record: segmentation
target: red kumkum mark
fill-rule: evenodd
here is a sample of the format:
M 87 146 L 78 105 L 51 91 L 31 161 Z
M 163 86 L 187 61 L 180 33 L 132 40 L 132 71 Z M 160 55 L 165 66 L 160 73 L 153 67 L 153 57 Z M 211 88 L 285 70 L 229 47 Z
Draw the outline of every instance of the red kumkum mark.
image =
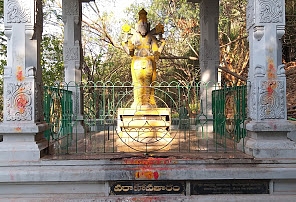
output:
M 156 181 L 159 177 L 159 173 L 156 171 L 152 172 L 154 171 L 137 171 L 135 174 L 135 178 L 138 179 L 146 179 L 150 180 L 155 179 Z
M 20 113 L 23 114 L 25 112 L 25 108 L 28 102 L 25 95 L 24 94 L 20 94 L 17 99 L 17 107 Z
M 272 59 L 268 59 L 268 66 L 267 75 L 268 79 L 275 79 L 276 77 L 276 70 L 274 66 L 274 63 Z
M 17 132 L 21 132 L 21 130 L 22 132 L 21 127 L 16 127 L 15 130 Z
M 21 67 L 19 65 L 17 68 L 16 77 L 18 81 L 23 81 L 24 80 L 23 71 Z
M 269 96 L 271 96 L 276 88 L 277 88 L 277 83 L 275 82 L 269 82 L 266 90 L 267 90 Z

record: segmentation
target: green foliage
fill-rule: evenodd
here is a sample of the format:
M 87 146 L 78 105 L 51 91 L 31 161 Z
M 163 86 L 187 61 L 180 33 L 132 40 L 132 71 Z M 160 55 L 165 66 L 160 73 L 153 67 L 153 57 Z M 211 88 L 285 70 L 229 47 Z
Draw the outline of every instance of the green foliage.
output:
M 108 54 L 101 54 L 97 55 L 88 53 L 88 54 L 84 56 L 83 73 L 83 80 L 86 81 L 95 81 L 93 82 L 101 81 L 105 82 L 109 81 L 113 83 L 119 81 L 131 81 L 130 68 L 130 63 L 131 61 L 129 57 L 119 49 L 112 46 L 109 46 Z
M 4 0 L 0 0 L 0 18 L 3 18 L 3 14 L 4 4 Z
M 41 45 L 42 49 L 41 56 L 42 76 L 43 82 L 46 85 L 50 85 L 54 83 L 55 82 L 62 82 L 64 79 L 63 52 L 62 45 L 63 43 L 62 36 L 52 35 L 44 35 L 42 41 Z

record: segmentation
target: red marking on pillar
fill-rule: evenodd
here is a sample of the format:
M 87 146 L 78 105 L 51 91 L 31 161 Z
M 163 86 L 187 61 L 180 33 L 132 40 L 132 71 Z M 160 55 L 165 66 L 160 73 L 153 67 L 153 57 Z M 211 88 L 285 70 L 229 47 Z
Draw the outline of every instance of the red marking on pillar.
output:
M 271 95 L 273 93 L 273 89 L 269 86 L 267 88 L 268 95 Z
M 277 78 L 276 69 L 274 65 L 274 62 L 272 58 L 269 58 L 268 61 L 267 78 L 269 81 L 267 87 L 266 86 L 267 95 L 271 97 L 271 95 L 272 97 L 274 92 L 277 87 L 277 83 L 274 81 L 273 80 Z
M 267 89 L 266 89 L 268 93 L 269 96 L 271 96 L 277 87 L 277 82 L 273 81 L 269 81 L 268 84 Z
M 18 81 L 23 81 L 24 79 L 22 67 L 18 66 L 17 68 L 16 77 Z
M 21 127 L 16 127 L 15 130 L 17 132 L 21 132 L 22 131 Z
M 268 61 L 267 77 L 269 79 L 275 79 L 277 77 L 276 73 L 276 69 L 274 65 L 274 62 L 272 58 L 269 58 Z
M 25 95 L 23 94 L 19 94 L 17 97 L 16 102 L 17 102 L 16 104 L 18 109 L 21 114 L 23 114 L 25 111 L 26 106 L 28 102 L 28 101 Z

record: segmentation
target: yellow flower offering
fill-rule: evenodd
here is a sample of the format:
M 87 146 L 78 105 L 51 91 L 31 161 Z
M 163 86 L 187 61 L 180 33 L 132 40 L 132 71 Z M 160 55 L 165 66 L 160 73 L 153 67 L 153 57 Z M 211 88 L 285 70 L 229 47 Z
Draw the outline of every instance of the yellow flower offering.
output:
M 132 29 L 131 28 L 128 24 L 124 24 L 122 27 L 123 32 L 128 32 Z

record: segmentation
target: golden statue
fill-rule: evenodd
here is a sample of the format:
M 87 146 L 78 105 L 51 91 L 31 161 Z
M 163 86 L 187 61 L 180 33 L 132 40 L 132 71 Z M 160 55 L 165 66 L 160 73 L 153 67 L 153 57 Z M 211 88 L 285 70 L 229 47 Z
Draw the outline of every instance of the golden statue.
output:
M 133 90 L 134 96 L 134 100 L 131 108 L 143 107 L 148 108 L 152 107 L 156 107 L 156 102 L 154 96 L 154 90 L 153 85 L 156 78 L 156 62 L 159 58 L 165 44 L 165 40 L 161 37 L 164 32 L 164 28 L 162 24 L 158 24 L 154 29 L 150 30 L 150 24 L 147 20 L 147 13 L 143 8 L 139 13 L 139 18 L 138 22 L 135 26 L 135 29 L 131 29 L 128 25 L 124 25 L 122 28 L 126 33 L 125 39 L 122 43 L 124 50 L 132 57 L 131 70 L 132 77 L 134 89 Z M 155 34 L 159 36 L 157 40 Z M 130 32 L 131 36 L 127 37 Z M 161 43 L 160 46 L 157 44 Z

